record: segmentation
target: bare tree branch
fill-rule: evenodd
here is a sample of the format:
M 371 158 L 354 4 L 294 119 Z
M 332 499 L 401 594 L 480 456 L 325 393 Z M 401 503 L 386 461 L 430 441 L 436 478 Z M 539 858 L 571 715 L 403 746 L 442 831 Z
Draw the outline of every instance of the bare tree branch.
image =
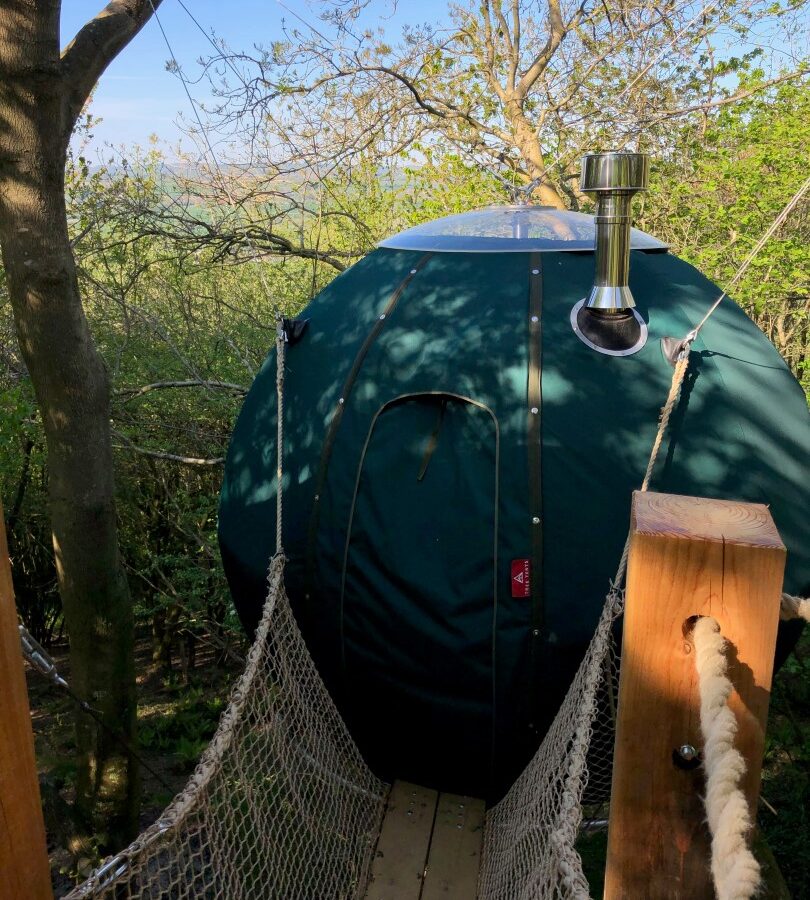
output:
M 137 34 L 163 0 L 112 0 L 97 15 L 83 26 L 61 54 L 61 71 L 64 88 L 65 105 L 62 126 L 68 138 L 83 107 L 101 75 L 116 56 Z
M 705 111 L 735 103 L 760 93 L 775 85 L 806 76 L 810 73 L 810 69 L 801 69 L 790 73 L 758 83 L 755 87 L 737 92 L 733 94 L 684 107 L 663 111 L 647 119 L 640 120 L 646 124 L 656 123 L 668 119 L 684 116 L 694 112 Z
M 113 436 L 123 441 L 125 445 L 116 447 L 115 449 L 127 449 L 138 454 L 157 459 L 161 459 L 180 463 L 184 465 L 210 467 L 224 464 L 224 457 L 210 458 L 205 458 L 193 457 L 159 451 L 155 451 L 138 446 L 125 435 L 118 431 L 114 430 L 112 432 Z
M 234 383 L 196 379 L 192 380 L 155 382 L 138 388 L 116 390 L 115 394 L 124 397 L 123 402 L 128 402 L 155 390 L 174 388 L 201 387 L 208 389 L 219 389 L 240 394 L 247 394 L 248 388 Z

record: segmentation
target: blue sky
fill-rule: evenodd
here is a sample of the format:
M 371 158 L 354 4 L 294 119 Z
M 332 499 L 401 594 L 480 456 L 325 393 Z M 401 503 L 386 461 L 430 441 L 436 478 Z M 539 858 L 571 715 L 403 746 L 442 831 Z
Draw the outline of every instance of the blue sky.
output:
M 169 54 L 156 22 L 152 19 L 104 73 L 94 95 L 92 113 L 104 120 L 94 131 L 94 141 L 89 156 L 93 158 L 104 144 L 125 145 L 135 142 L 145 145 L 152 133 L 172 145 L 182 136 L 176 124 L 179 111 L 191 118 L 191 112 L 179 79 L 165 69 Z M 311 6 L 302 0 L 284 0 L 287 10 L 275 0 L 183 0 L 204 28 L 212 29 L 235 49 L 251 48 L 255 43 L 268 44 L 282 37 L 282 20 L 300 27 L 288 10 L 296 12 L 309 22 L 317 23 Z M 212 49 L 176 0 L 164 0 L 158 14 L 184 72 L 190 79 L 200 71 L 195 61 Z M 385 0 L 375 0 L 370 7 L 371 19 L 376 14 L 397 30 L 402 22 L 437 21 L 444 13 L 447 5 L 427 0 L 411 0 L 400 4 L 394 18 L 390 20 L 391 4 Z M 65 0 L 62 4 L 62 47 L 66 45 L 80 27 L 105 5 L 105 0 Z M 207 92 L 203 84 L 191 89 L 198 99 L 204 100 Z
M 192 114 L 179 79 L 165 69 L 169 54 L 157 23 L 153 18 L 103 74 L 94 96 L 92 113 L 104 121 L 94 130 L 94 141 L 88 154 L 93 162 L 103 155 L 103 145 L 125 146 L 135 143 L 146 145 L 152 133 L 158 136 L 171 157 L 171 148 L 183 135 L 177 123 L 180 112 L 190 119 Z M 249 49 L 256 43 L 267 45 L 282 37 L 282 20 L 301 29 L 292 13 L 297 13 L 306 21 L 317 24 L 317 0 L 183 0 L 204 28 L 212 29 L 234 49 Z M 177 0 L 164 0 L 158 14 L 186 76 L 193 79 L 200 73 L 196 61 L 211 49 L 205 38 L 191 21 Z M 363 22 L 369 25 L 379 22 L 394 39 L 404 23 L 439 22 L 447 19 L 448 4 L 433 0 L 371 0 Z M 105 0 L 65 0 L 62 4 L 62 46 L 66 44 L 80 27 L 105 5 Z M 777 48 L 782 44 L 779 34 L 765 32 L 759 35 L 749 34 L 748 45 L 755 46 L 758 39 Z M 195 98 L 204 101 L 208 93 L 205 83 L 191 87 Z M 739 37 L 733 36 L 728 45 L 740 53 Z M 718 38 L 721 51 L 724 42 Z

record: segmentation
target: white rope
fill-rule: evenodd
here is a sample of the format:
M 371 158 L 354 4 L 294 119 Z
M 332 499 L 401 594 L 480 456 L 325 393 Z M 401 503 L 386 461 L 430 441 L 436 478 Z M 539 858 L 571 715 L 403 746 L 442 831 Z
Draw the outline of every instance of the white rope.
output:
M 728 676 L 727 645 L 716 619 L 709 617 L 700 617 L 694 627 L 695 664 L 699 678 L 700 708 L 700 722 L 704 745 L 703 755 L 706 774 L 705 804 L 711 837 L 711 869 L 718 900 L 749 900 L 756 892 L 760 884 L 760 867 L 747 844 L 753 826 L 748 802 L 740 786 L 746 771 L 746 762 L 734 745 L 738 728 L 737 719 L 727 704 L 733 688 Z
M 800 619 L 810 623 L 810 598 L 802 598 L 785 593 L 782 593 L 781 599 L 780 618 L 785 621 Z

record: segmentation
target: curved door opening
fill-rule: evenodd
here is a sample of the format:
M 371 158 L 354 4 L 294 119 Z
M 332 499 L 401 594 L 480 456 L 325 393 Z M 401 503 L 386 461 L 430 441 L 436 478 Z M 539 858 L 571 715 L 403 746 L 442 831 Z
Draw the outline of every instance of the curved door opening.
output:
M 447 393 L 409 395 L 386 404 L 375 416 L 360 461 L 344 561 L 341 607 L 341 629 L 347 721 L 369 763 L 384 777 L 398 777 L 462 793 L 489 780 L 493 721 L 495 588 L 498 491 L 498 424 L 491 410 L 473 401 Z

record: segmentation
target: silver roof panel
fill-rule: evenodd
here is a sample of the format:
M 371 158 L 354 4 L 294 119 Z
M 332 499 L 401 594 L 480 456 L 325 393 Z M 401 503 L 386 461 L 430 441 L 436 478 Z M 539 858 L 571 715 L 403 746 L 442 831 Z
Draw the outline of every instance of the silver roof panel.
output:
M 441 252 L 537 252 L 592 251 L 595 245 L 595 228 L 593 216 L 580 213 L 533 205 L 493 206 L 475 211 L 447 216 L 410 228 L 380 242 L 378 246 L 393 249 Z M 637 229 L 631 229 L 631 249 L 665 251 L 669 246 L 654 237 Z

